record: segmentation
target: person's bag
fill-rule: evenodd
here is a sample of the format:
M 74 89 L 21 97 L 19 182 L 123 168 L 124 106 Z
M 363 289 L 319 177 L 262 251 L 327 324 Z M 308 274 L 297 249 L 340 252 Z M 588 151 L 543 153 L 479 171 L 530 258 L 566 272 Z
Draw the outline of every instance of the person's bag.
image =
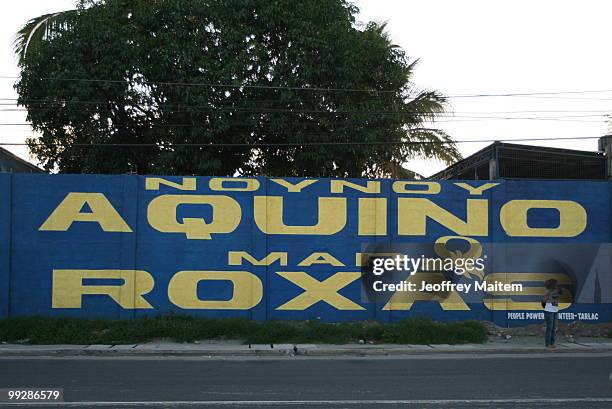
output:
M 545 309 L 546 303 L 545 301 L 541 301 L 541 305 L 543 309 L 544 307 Z

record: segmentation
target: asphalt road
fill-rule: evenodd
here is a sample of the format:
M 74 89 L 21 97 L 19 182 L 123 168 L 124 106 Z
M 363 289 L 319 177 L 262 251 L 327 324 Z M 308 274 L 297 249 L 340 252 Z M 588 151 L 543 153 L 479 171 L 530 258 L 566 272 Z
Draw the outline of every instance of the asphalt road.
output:
M 0 388 L 27 387 L 63 388 L 66 405 L 45 407 L 174 407 L 275 409 L 284 407 L 299 408 L 535 408 L 612 408 L 612 392 L 608 380 L 612 367 L 612 354 L 545 354 L 533 356 L 482 356 L 473 355 L 392 357 L 384 358 L 286 358 L 228 359 L 156 357 L 148 358 L 0 358 Z

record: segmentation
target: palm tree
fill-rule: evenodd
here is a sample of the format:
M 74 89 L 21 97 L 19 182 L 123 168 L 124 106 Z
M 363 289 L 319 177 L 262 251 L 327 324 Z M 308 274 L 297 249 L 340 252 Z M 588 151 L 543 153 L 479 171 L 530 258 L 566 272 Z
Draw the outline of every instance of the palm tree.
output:
M 72 18 L 78 13 L 79 9 L 73 9 L 54 13 L 45 14 L 34 18 L 28 21 L 17 33 L 14 40 L 14 51 L 18 58 L 19 65 L 22 65 L 28 53 L 34 50 L 44 41 L 52 37 L 58 28 L 62 28 L 68 26 L 71 22 Z

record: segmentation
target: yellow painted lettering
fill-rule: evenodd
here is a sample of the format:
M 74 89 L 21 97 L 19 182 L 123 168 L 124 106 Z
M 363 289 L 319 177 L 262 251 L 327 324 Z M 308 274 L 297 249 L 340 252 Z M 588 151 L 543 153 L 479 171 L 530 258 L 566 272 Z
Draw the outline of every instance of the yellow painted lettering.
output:
M 288 254 L 285 252 L 272 252 L 270 253 L 260 260 L 258 260 L 247 252 L 243 251 L 229 251 L 228 254 L 228 265 L 243 265 L 243 261 L 248 261 L 251 265 L 262 266 L 268 266 L 276 262 L 277 262 L 282 266 L 287 266 L 288 262 Z
M 482 195 L 484 191 L 488 190 L 500 184 L 498 183 L 486 183 L 476 187 L 472 186 L 467 183 L 460 182 L 458 183 L 453 183 L 457 186 L 466 190 L 471 194 L 469 195 L 475 195 L 480 196 Z
M 524 285 L 521 291 L 488 291 L 489 297 L 483 297 L 483 302 L 486 308 L 496 311 L 503 310 L 542 310 L 540 300 L 545 291 L 544 282 L 549 279 L 556 279 L 559 285 L 572 285 L 571 279 L 568 275 L 561 273 L 494 273 L 485 276 L 485 280 L 490 283 L 497 281 L 503 284 L 515 284 L 520 283 Z M 568 289 L 562 288 L 561 294 L 558 306 L 560 310 L 570 307 L 573 301 L 571 292 Z M 529 300 L 520 301 L 521 296 Z M 528 287 L 526 283 L 532 283 Z M 515 300 L 517 296 L 519 300 Z
M 211 233 L 231 233 L 237 228 L 241 219 L 241 208 L 237 201 L 227 196 L 187 195 L 163 195 L 151 200 L 147 210 L 148 221 L 152 228 L 164 233 L 184 233 L 188 239 L 211 239 Z M 186 204 L 199 205 L 207 205 L 212 207 L 212 219 L 209 224 L 202 218 L 183 218 L 182 223 L 177 222 L 177 206 Z
M 292 183 L 283 179 L 270 179 L 271 181 L 276 183 L 286 188 L 289 193 L 299 193 L 305 188 L 317 182 L 317 179 L 305 179 L 301 181 L 296 184 L 292 184 Z
M 456 291 L 446 291 L 437 293 L 417 291 L 399 291 L 394 294 L 383 308 L 383 310 L 395 310 L 397 311 L 410 310 L 415 301 L 437 302 L 443 310 L 452 311 L 464 311 L 471 310 Z M 423 281 L 431 284 L 440 284 L 447 279 L 440 273 L 425 273 L 419 272 L 409 277 L 404 281 L 414 283 L 417 289 L 421 288 Z
M 426 194 L 431 195 L 440 193 L 441 189 L 441 184 L 436 182 L 414 181 L 397 181 L 393 183 L 392 188 L 394 192 L 399 193 Z M 415 189 L 409 189 L 410 186 L 414 187 L 419 186 L 425 186 L 426 189 L 419 188 Z
M 551 200 L 512 200 L 505 204 L 500 211 L 500 220 L 502 225 L 508 236 L 519 237 L 574 237 L 579 235 L 585 230 L 587 223 L 587 215 L 585 209 L 579 204 L 573 201 Z M 527 214 L 530 209 L 556 209 L 559 214 L 559 226 L 550 228 L 529 227 Z
M 387 198 L 359 198 L 358 203 L 359 208 L 358 211 L 358 235 L 362 236 L 366 235 L 377 236 L 387 236 Z
M 380 193 L 380 181 L 367 181 L 365 186 L 364 186 L 344 180 L 331 180 L 331 193 L 344 193 L 344 187 L 348 188 L 362 192 L 376 194 Z
M 318 220 L 316 225 L 308 226 L 290 226 L 285 224 L 283 220 L 283 197 L 277 196 L 254 196 L 254 215 L 255 221 L 258 227 L 263 233 L 270 234 L 305 235 L 332 235 L 339 232 L 345 227 L 347 218 L 347 208 L 346 198 L 338 198 L 320 197 L 318 200 Z
M 439 206 L 428 199 L 418 198 L 398 198 L 398 235 L 426 235 L 427 218 L 432 219 L 461 236 L 488 236 L 488 200 L 480 199 L 467 199 L 467 216 L 466 221 L 459 218 L 445 209 Z
M 59 270 L 53 270 L 52 297 L 52 308 L 82 308 L 82 299 L 84 295 L 107 295 L 124 309 L 152 309 L 153 307 L 143 296 L 151 291 L 154 286 L 154 280 L 151 274 L 145 271 L 137 270 Z M 113 279 L 122 280 L 121 285 L 83 285 L 83 279 Z
M 325 252 L 316 252 L 313 253 L 298 264 L 298 266 L 311 266 L 314 264 L 325 264 L 335 266 L 344 266 L 344 264 L 330 254 Z
M 178 183 L 174 182 L 161 178 L 147 177 L 145 181 L 145 190 L 159 190 L 161 185 L 165 185 L 179 190 L 188 191 L 196 191 L 196 178 L 182 178 L 182 183 Z
M 354 281 L 360 278 L 361 273 L 357 272 L 339 272 L 321 282 L 303 272 L 278 272 L 278 274 L 306 291 L 277 308 L 277 310 L 304 310 L 321 301 L 325 302 L 339 310 L 365 310 L 362 306 L 339 294 L 338 291 Z
M 260 182 L 256 179 L 236 178 L 211 178 L 209 182 L 209 188 L 214 191 L 254 191 L 258 190 L 260 186 Z M 228 187 L 223 184 L 230 183 L 238 183 L 244 186 L 240 186 Z
M 102 193 L 79 193 L 73 192 L 68 194 L 38 230 L 43 231 L 67 231 L 75 221 L 82 222 L 91 222 L 98 223 L 104 232 L 133 232 L 108 200 Z M 86 203 L 92 212 L 82 212 L 83 207 Z
M 249 272 L 243 271 L 180 271 L 173 276 L 168 286 L 168 296 L 170 301 L 177 306 L 184 309 L 210 309 L 247 310 L 252 308 L 259 304 L 263 296 L 263 286 L 261 280 L 255 275 Z M 197 291 L 198 284 L 202 281 L 224 281 L 231 282 L 233 289 L 232 297 L 228 300 L 202 300 L 198 298 Z

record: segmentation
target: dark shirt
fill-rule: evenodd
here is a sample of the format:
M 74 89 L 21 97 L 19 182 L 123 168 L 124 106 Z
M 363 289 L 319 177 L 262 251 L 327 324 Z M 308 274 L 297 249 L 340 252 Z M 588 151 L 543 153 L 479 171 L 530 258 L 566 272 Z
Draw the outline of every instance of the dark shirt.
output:
M 560 291 L 559 289 L 556 289 L 552 290 L 546 290 L 545 294 L 544 295 L 544 301 L 548 303 L 550 303 L 554 306 L 557 307 L 559 303 Z

